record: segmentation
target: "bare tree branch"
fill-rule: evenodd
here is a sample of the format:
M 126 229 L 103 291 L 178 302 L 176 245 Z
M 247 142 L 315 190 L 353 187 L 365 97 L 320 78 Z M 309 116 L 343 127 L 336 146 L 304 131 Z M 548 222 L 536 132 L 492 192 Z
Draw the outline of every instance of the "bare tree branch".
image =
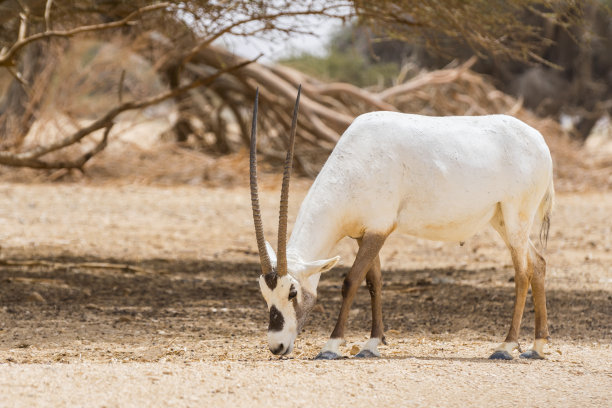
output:
M 169 7 L 170 3 L 160 3 L 140 8 L 122 19 L 114 22 L 82 26 L 70 30 L 60 31 L 47 31 L 29 36 L 25 36 L 26 17 L 22 17 L 22 22 L 23 30 L 20 26 L 19 39 L 12 46 L 0 53 L 0 66 L 13 65 L 13 60 L 15 56 L 22 48 L 31 43 L 42 39 L 56 37 L 70 37 L 81 33 L 104 30 L 120 27 L 131 23 L 134 18 L 145 13 Z
M 21 73 L 17 71 L 13 68 L 13 67 L 9 66 L 4 67 L 6 68 L 13 78 L 15 78 L 22 86 L 26 93 L 29 93 L 30 88 L 29 84 L 25 81 Z
M 40 160 L 37 158 L 24 159 L 8 156 L 1 160 L 0 163 L 6 165 L 20 167 L 27 167 L 41 169 L 57 169 L 61 168 L 68 169 L 82 169 L 85 164 L 94 156 L 106 148 L 107 145 L 108 135 L 114 124 L 110 123 L 106 128 L 102 139 L 94 148 L 75 159 L 71 160 L 60 160 L 51 162 L 47 162 Z
M 121 74 L 118 87 L 118 101 L 120 104 L 123 103 L 123 92 L 125 77 L 126 71 L 124 68 L 121 72 Z
M 47 0 L 46 2 L 44 15 L 45 23 L 45 28 L 46 32 L 52 31 L 53 27 L 51 17 L 51 9 L 53 1 L 54 0 Z
M 472 57 L 464 63 L 457 69 L 443 69 L 422 74 L 410 81 L 387 89 L 377 95 L 381 100 L 388 101 L 401 94 L 404 94 L 412 92 L 423 86 L 433 83 L 445 83 L 453 81 L 475 64 L 477 60 L 476 57 Z
M 29 17 L 27 8 L 24 11 L 19 14 L 20 20 L 20 22 L 18 34 L 18 42 L 24 40 L 27 34 L 28 18 Z
M 113 120 L 120 114 L 126 111 L 140 109 L 157 104 L 163 101 L 198 87 L 209 85 L 222 75 L 242 68 L 256 60 L 246 60 L 232 66 L 219 70 L 212 75 L 194 80 L 187 84 L 179 87 L 142 100 L 125 102 L 110 110 L 104 115 L 87 126 L 78 130 L 69 136 L 49 145 L 41 145 L 22 153 L 6 152 L 0 152 L 0 164 L 14 167 L 51 168 L 81 168 L 93 156 L 103 150 L 106 145 L 106 139 L 113 125 Z M 70 161 L 60 161 L 51 163 L 40 160 L 42 156 L 74 144 L 90 134 L 102 128 L 107 128 L 102 141 L 92 150 L 76 160 Z
M 96 269 L 104 269 L 121 270 L 134 273 L 151 273 L 147 270 L 133 265 L 101 262 L 80 262 L 72 263 L 55 262 L 44 260 L 18 260 L 0 259 L 0 265 L 8 266 L 29 267 L 39 266 L 51 268 L 73 268 Z
M 348 3 L 343 3 L 330 6 L 326 6 L 319 9 L 311 9 L 295 11 L 286 10 L 275 13 L 265 14 L 257 14 L 234 22 L 220 29 L 215 33 L 211 35 L 205 40 L 196 45 L 184 55 L 181 63 L 184 65 L 189 62 L 198 52 L 212 44 L 216 40 L 226 34 L 230 33 L 236 35 L 238 34 L 232 32 L 235 28 L 246 25 L 253 22 L 260 21 L 273 21 L 279 18 L 319 15 L 329 15 L 334 10 L 348 7 Z M 250 36 L 262 30 L 256 30 L 247 34 Z M 282 31 L 279 27 L 275 27 L 275 30 Z M 269 28 L 264 28 L 263 30 L 269 30 Z M 296 31 L 292 29 L 291 31 Z

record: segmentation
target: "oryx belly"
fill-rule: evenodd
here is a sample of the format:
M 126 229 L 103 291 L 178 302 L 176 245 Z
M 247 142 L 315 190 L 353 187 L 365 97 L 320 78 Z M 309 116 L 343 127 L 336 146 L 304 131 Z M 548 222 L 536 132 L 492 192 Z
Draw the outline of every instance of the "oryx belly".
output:
M 547 187 L 552 169 L 550 154 L 540 134 L 532 128 L 513 118 L 501 115 L 477 117 L 428 117 L 388 112 L 377 112 L 361 116 L 347 130 L 326 164 L 313 188 L 316 196 L 328 195 L 318 203 L 335 202 L 337 207 L 331 211 L 343 220 L 346 235 L 357 236 L 365 230 L 377 230 L 383 232 L 393 229 L 423 238 L 446 241 L 463 241 L 479 231 L 489 222 L 496 210 L 498 203 L 536 196 L 542 197 Z

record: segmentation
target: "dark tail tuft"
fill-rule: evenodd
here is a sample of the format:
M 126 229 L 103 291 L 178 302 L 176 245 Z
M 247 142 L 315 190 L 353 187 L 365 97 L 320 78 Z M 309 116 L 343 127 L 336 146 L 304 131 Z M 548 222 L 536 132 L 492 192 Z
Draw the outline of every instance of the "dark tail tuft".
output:
M 539 217 L 541 220 L 541 226 L 539 240 L 540 238 L 540 245 L 544 248 L 546 248 L 549 235 L 550 223 L 552 210 L 554 202 L 554 188 L 553 183 L 551 178 L 548 188 L 540 204 L 539 209 Z
M 544 248 L 546 248 L 549 234 L 550 224 L 550 213 L 545 215 L 542 221 L 539 238 L 540 240 L 540 245 Z

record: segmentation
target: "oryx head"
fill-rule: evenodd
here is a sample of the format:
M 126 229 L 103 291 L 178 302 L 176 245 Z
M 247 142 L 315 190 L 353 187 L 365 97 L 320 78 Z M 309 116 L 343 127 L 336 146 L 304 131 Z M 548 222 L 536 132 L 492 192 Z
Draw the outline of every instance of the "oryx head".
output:
M 259 255 L 262 273 L 259 279 L 260 288 L 269 310 L 268 344 L 272 354 L 287 355 L 293 350 L 294 342 L 316 301 L 316 288 L 306 284 L 310 276 L 330 270 L 338 261 L 338 257 L 321 261 L 305 262 L 296 257 L 287 257 L 287 224 L 289 183 L 293 157 L 293 152 L 301 87 L 299 86 L 293 114 L 288 150 L 285 163 L 281 193 L 278 236 L 278 257 L 264 237 L 258 197 L 256 158 L 256 132 L 258 97 L 258 91 L 256 92 L 251 134 L 250 155 L 250 179 L 252 207 Z

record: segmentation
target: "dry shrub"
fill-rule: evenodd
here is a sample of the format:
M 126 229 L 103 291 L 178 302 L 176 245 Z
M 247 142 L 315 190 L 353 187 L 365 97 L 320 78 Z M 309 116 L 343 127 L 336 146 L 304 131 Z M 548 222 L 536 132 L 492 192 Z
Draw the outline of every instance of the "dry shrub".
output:
M 549 118 L 540 118 L 522 107 L 522 102 L 496 89 L 486 77 L 469 71 L 469 64 L 430 72 L 423 72 L 405 83 L 380 91 L 355 88 L 347 84 L 325 84 L 311 77 L 283 68 L 253 64 L 215 84 L 213 90 L 221 95 L 225 85 L 242 105 L 242 115 L 248 116 L 252 85 L 257 83 L 258 76 L 265 75 L 275 78 L 290 91 L 293 84 L 304 83 L 303 93 L 311 99 L 311 106 L 323 112 L 333 112 L 349 121 L 359 113 L 387 108 L 405 112 L 433 115 L 478 115 L 503 113 L 515 116 L 539 130 L 544 136 L 551 150 L 555 164 L 555 178 L 557 191 L 583 191 L 591 189 L 605 190 L 612 188 L 612 181 L 609 160 L 585 160 L 586 152 L 563 131 L 557 122 Z M 202 153 L 187 146 L 164 140 L 158 136 L 172 125 L 167 116 L 171 109 L 166 108 L 164 120 L 155 119 L 143 130 L 130 129 L 129 123 L 147 122 L 147 115 L 124 117 L 119 137 L 115 134 L 106 151 L 94 158 L 86 169 L 89 179 L 104 182 L 114 181 L 153 184 L 210 184 L 228 186 L 245 183 L 248 166 L 244 147 L 228 155 L 214 155 Z M 331 145 L 311 129 L 298 142 L 299 166 L 306 167 L 315 174 L 327 157 Z M 104 76 L 81 85 L 80 89 L 100 89 L 100 102 L 111 104 L 116 95 L 116 81 L 103 81 Z M 270 116 L 267 120 L 270 125 L 262 129 L 262 137 L 273 141 L 279 150 L 283 149 L 284 123 L 273 123 L 278 116 Z M 284 98 L 269 98 L 265 101 L 268 111 L 285 111 Z M 47 173 L 53 178 L 82 179 L 82 175 L 68 171 Z M 73 104 L 73 112 L 81 117 L 89 115 L 88 107 Z M 301 111 L 301 126 L 306 126 L 314 109 Z M 267 154 L 267 164 L 276 164 L 275 155 Z M 227 129 L 237 129 L 237 123 L 227 120 Z M 90 93 L 85 92 L 81 100 L 94 100 Z M 112 79 L 123 69 L 114 65 Z M 138 96 L 137 87 L 130 87 L 133 97 Z M 149 143 L 138 143 L 144 136 L 149 136 Z M 72 80 L 78 82 L 83 76 L 76 75 Z M 91 64 L 101 70 L 104 65 Z

